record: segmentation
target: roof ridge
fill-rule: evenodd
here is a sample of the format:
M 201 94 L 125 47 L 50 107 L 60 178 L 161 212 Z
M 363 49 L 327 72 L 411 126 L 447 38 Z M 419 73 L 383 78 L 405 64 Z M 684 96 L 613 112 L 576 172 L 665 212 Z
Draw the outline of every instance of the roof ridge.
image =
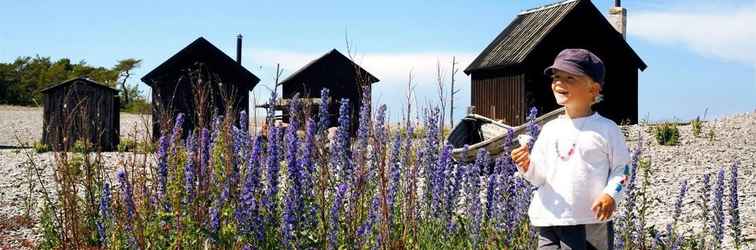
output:
M 563 5 L 577 1 L 582 1 L 580 0 L 565 0 L 567 1 L 563 1 L 549 4 L 533 8 L 527 9 L 522 11 L 517 15 L 523 15 L 544 10 Z
M 41 92 L 45 92 L 47 91 L 73 82 L 79 80 L 93 84 L 99 87 L 103 87 L 117 92 L 119 90 L 104 83 L 95 80 L 85 76 L 80 76 L 76 77 L 70 78 L 69 79 L 59 82 L 50 84 L 43 88 L 37 91 Z

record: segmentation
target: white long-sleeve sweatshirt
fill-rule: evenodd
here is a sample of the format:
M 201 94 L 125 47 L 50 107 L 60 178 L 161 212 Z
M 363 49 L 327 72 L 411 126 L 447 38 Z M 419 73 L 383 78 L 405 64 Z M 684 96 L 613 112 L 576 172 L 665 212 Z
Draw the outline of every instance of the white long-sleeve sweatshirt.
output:
M 551 226 L 589 224 L 606 222 L 597 219 L 590 206 L 603 192 L 612 197 L 617 205 L 625 187 L 629 169 L 630 153 L 625 143 L 624 136 L 614 122 L 594 112 L 591 116 L 572 119 L 562 116 L 545 124 L 542 129 L 530 153 L 530 164 L 527 172 L 519 169 L 521 175 L 537 188 L 532 198 L 528 213 L 532 226 Z M 573 147 L 573 154 L 568 153 Z

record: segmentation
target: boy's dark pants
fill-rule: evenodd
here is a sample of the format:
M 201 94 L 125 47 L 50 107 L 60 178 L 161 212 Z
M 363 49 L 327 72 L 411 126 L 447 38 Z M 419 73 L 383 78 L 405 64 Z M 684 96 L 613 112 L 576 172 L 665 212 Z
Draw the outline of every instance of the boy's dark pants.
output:
M 612 221 L 604 223 L 583 225 L 561 226 L 536 227 L 536 231 L 538 235 L 538 249 L 570 249 L 574 250 L 591 249 L 596 249 L 600 250 L 613 248 L 613 239 L 614 235 Z

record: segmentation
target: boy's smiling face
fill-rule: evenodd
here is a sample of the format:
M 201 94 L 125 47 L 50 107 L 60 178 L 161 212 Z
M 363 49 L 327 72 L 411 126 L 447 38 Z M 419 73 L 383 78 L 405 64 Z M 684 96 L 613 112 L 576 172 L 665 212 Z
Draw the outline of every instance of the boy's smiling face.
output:
M 552 79 L 551 88 L 558 104 L 570 108 L 581 108 L 590 107 L 594 100 L 601 90 L 601 86 L 589 77 L 584 75 L 576 75 L 557 69 L 552 69 Z

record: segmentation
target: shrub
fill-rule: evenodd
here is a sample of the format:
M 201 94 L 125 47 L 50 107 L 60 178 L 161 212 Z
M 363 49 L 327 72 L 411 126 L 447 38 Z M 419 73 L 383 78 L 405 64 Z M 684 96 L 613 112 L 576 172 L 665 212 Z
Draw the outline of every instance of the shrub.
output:
M 702 129 L 703 122 L 701 121 L 699 117 L 695 117 L 697 118 L 691 121 L 692 131 L 694 137 L 699 137 L 701 133 Z
M 33 148 L 36 153 L 42 153 L 49 152 L 51 149 L 50 145 L 40 142 L 36 142 L 33 144 Z
M 71 152 L 82 153 L 87 153 L 90 149 L 90 144 L 85 140 L 78 140 L 72 145 Z
M 715 127 L 711 127 L 707 135 L 709 141 L 712 142 L 716 139 Z
M 132 141 L 134 140 L 126 139 L 122 139 L 119 143 L 117 147 L 118 152 L 129 152 L 133 150 L 136 146 L 136 142 Z
M 152 107 L 150 103 L 141 98 L 133 100 L 122 108 L 122 112 L 141 114 L 151 114 L 152 110 Z
M 672 123 L 664 123 L 656 126 L 654 131 L 656 140 L 660 145 L 677 145 L 679 142 L 679 131 L 676 125 Z

